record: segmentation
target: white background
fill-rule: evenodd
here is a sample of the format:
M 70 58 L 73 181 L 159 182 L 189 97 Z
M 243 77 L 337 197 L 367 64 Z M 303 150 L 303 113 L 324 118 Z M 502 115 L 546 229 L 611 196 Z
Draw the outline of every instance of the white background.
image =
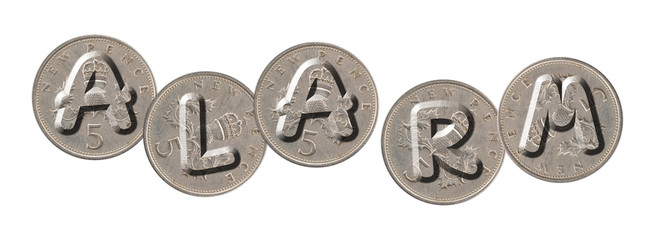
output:
M 175 4 L 116 1 L 44 2 L 4 1 L 0 7 L 0 67 L 2 75 L 2 168 L 0 172 L 0 239 L 41 238 L 107 239 L 145 237 L 150 238 L 220 239 L 267 238 L 317 239 L 354 238 L 439 239 L 495 237 L 520 238 L 632 237 L 649 238 L 652 234 L 654 208 L 653 185 L 652 108 L 655 16 L 652 5 L 622 1 L 618 4 L 576 3 L 569 1 L 547 1 L 536 3 L 487 1 L 474 3 L 445 2 L 421 4 L 410 1 L 365 4 L 352 1 L 278 1 L 230 3 L 179 1 Z M 302 42 L 319 41 L 336 44 L 355 54 L 372 73 L 380 98 L 378 120 L 370 140 L 358 154 L 341 164 L 323 168 L 307 168 L 288 162 L 269 148 L 259 169 L 245 184 L 231 192 L 213 197 L 195 197 L 178 192 L 160 179 L 149 164 L 142 143 L 116 158 L 98 161 L 78 159 L 59 150 L 41 133 L 32 112 L 31 97 L 34 78 L 44 58 L 57 46 L 70 39 L 87 33 L 113 36 L 136 48 L 152 69 L 158 90 L 179 76 L 196 71 L 216 71 L 231 75 L 253 90 L 264 67 L 281 51 Z M 411 197 L 398 187 L 385 168 L 379 143 L 385 117 L 394 102 L 406 91 L 422 82 L 438 79 L 451 79 L 465 82 L 483 91 L 497 106 L 507 85 L 519 71 L 536 61 L 557 56 L 577 58 L 597 67 L 613 84 L 622 102 L 624 126 L 619 148 L 603 168 L 587 178 L 569 183 L 549 183 L 524 174 L 507 155 L 497 177 L 483 193 L 461 204 L 444 206 L 427 204 Z

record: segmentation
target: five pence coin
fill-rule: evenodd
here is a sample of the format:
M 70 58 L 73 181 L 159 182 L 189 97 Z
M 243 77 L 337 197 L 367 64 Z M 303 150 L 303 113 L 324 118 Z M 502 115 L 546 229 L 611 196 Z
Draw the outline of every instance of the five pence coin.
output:
M 392 177 L 401 188 L 417 199 L 434 204 L 451 204 L 468 200 L 486 188 L 494 178 L 502 163 L 504 152 L 496 127 L 497 112 L 490 100 L 475 88 L 459 82 L 447 80 L 438 80 L 421 84 L 406 92 L 392 107 L 385 122 L 382 135 L 382 151 L 385 163 Z
M 323 43 L 307 43 L 291 47 L 274 58 L 266 68 L 260 78 L 255 93 L 256 98 L 255 111 L 258 124 L 267 143 L 280 155 L 290 161 L 301 165 L 316 167 L 332 165 L 343 161 L 354 155 L 365 144 L 373 130 L 377 116 L 378 100 L 377 92 L 372 77 L 362 63 L 352 54 L 336 46 Z
M 499 129 L 504 144 L 514 162 L 526 172 L 542 180 L 557 182 L 566 182 L 581 179 L 593 173 L 606 163 L 614 151 L 620 138 L 622 126 L 622 112 L 618 96 L 609 81 L 597 70 L 588 64 L 578 60 L 567 58 L 551 58 L 534 63 L 519 73 L 510 84 L 504 94 L 500 106 Z
M 74 156 L 87 159 L 104 159 L 119 155 L 132 147 L 141 140 L 145 113 L 157 93 L 152 73 L 144 60 L 133 48 L 118 40 L 110 37 L 93 35 L 75 38 L 64 43 L 55 49 L 45 60 L 37 73 L 33 87 L 33 110 L 39 126 L 48 139 L 56 146 L 65 152 Z
M 172 187 L 185 193 L 201 196 L 215 195 L 229 191 L 243 184 L 255 171 L 261 162 L 265 151 L 266 145 L 255 123 L 253 104 L 254 100 L 252 92 L 240 82 L 226 75 L 210 72 L 197 72 L 180 77 L 163 88 L 154 101 L 148 112 L 145 123 L 144 138 L 146 152 L 152 166 L 159 176 Z

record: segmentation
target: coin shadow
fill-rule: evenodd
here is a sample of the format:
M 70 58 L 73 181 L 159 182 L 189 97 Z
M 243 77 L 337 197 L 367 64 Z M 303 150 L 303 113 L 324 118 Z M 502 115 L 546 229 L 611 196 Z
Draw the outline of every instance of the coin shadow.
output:
M 600 121 L 596 121 L 599 119 L 598 114 L 596 108 L 595 100 L 593 96 L 590 88 L 585 81 L 581 83 L 589 103 L 595 129 L 596 129 L 596 136 L 598 140 L 598 147 L 594 149 L 590 150 L 589 149 L 585 150 L 585 154 L 590 155 L 594 155 L 598 154 L 602 152 L 605 146 L 604 138 L 602 132 Z
M 129 91 L 130 95 L 130 101 L 129 101 L 125 104 L 127 111 L 128 109 L 128 113 L 130 120 L 130 126 L 126 129 L 121 129 L 117 132 L 122 135 L 127 135 L 133 132 L 136 130 L 138 123 L 136 117 L 135 110 L 134 112 L 133 105 L 136 103 L 138 96 L 135 91 L 132 89 Z
M 432 158 L 433 174 L 428 177 L 421 177 L 420 182 L 425 183 L 430 183 L 435 181 L 439 176 L 441 168 L 446 172 L 461 178 L 468 180 L 474 180 L 478 178 L 482 175 L 484 169 L 484 165 L 480 159 L 476 159 L 476 172 L 472 173 L 467 173 L 454 168 L 449 165 L 442 160 L 438 157 L 432 154 Z
M 186 173 L 192 176 L 200 176 L 210 174 L 227 171 L 232 170 L 236 168 L 240 165 L 241 161 L 240 155 L 238 150 L 233 153 L 234 159 L 235 157 L 234 162 L 228 165 L 220 166 L 212 168 L 200 170 L 187 170 Z
M 347 110 L 349 119 L 352 126 L 352 133 L 348 136 L 341 139 L 342 142 L 350 142 L 356 139 L 359 133 L 359 130 L 358 125 L 356 119 L 354 115 L 357 111 L 359 107 L 359 102 L 356 96 L 352 95 L 351 100 L 353 105 L 351 109 Z
M 294 142 L 298 140 L 301 136 L 305 125 L 307 120 L 311 120 L 317 118 L 326 118 L 329 116 L 330 112 L 323 112 L 321 113 L 315 113 L 303 114 L 300 119 L 298 125 L 296 133 L 292 136 L 284 136 L 280 137 L 281 140 L 285 142 Z
M 440 173 L 440 169 L 442 169 L 446 172 L 464 179 L 471 180 L 479 178 L 484 170 L 484 166 L 482 162 L 479 158 L 476 158 L 476 172 L 472 173 L 467 173 L 452 167 L 442 160 L 437 155 L 432 154 L 432 160 L 433 174 L 428 177 L 421 177 L 420 182 L 425 183 L 429 183 L 435 181 L 438 177 Z M 461 154 L 460 148 L 470 139 L 475 129 L 475 122 L 473 116 L 470 114 L 466 114 L 469 124 L 467 133 L 459 141 L 448 148 L 453 154 Z M 437 125 L 448 125 L 453 124 L 453 120 L 444 118 L 438 118 L 436 119 L 432 119 L 430 123 L 431 132 L 431 136 L 434 136 L 438 132 Z
M 71 129 L 64 129 L 60 134 L 67 135 L 72 135 L 78 132 L 81 127 L 82 120 L 87 112 L 106 111 L 111 104 L 103 104 L 105 105 L 84 106 L 80 106 L 75 121 L 75 123 Z M 130 97 L 130 101 L 126 102 L 125 105 L 128 112 L 128 116 L 130 120 L 130 126 L 125 129 L 118 129 L 117 133 L 121 135 L 126 135 L 130 134 L 136 130 L 138 124 L 137 123 L 136 115 L 134 111 L 133 106 L 136 102 L 138 97 L 136 93 L 133 89 L 129 90 Z M 87 85 L 85 89 L 85 94 L 95 86 L 96 78 L 96 73 L 94 72 L 91 76 Z M 116 79 L 121 89 L 124 85 L 122 79 L 119 74 Z
M 520 152 L 525 156 L 531 158 L 535 158 L 541 156 L 544 152 L 550 129 L 549 119 L 548 115 L 548 113 L 544 122 L 544 126 L 541 135 L 539 146 L 537 150 L 533 152 L 524 149 Z M 570 125 L 572 124 L 567 124 Z M 559 128 L 562 129 L 564 128 Z

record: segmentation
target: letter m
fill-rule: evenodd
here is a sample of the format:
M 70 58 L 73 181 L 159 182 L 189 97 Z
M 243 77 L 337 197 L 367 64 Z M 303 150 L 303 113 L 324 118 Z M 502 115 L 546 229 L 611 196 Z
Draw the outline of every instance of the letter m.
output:
M 554 136 L 550 129 L 560 132 L 566 132 L 573 128 L 575 136 L 568 140 L 571 146 L 578 148 L 588 155 L 593 155 L 601 152 L 604 146 L 600 124 L 596 110 L 594 100 L 589 87 L 585 80 L 578 76 L 571 76 L 561 77 L 547 74 L 537 78 L 530 100 L 518 148 L 521 153 L 528 157 L 538 157 L 544 152 L 545 146 L 550 137 Z

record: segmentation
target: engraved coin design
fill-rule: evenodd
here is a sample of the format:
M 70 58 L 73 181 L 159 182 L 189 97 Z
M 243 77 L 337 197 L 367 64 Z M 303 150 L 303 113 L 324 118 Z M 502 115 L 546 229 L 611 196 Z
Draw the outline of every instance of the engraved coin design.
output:
M 157 93 L 152 73 L 143 58 L 132 48 L 119 40 L 104 36 L 82 36 L 68 41 L 57 47 L 45 60 L 37 73 L 33 87 L 33 109 L 38 123 L 43 132 L 52 143 L 65 152 L 77 157 L 89 159 L 104 159 L 118 155 L 128 150 L 142 139 L 142 125 L 147 109 Z
M 493 180 L 501 165 L 504 157 L 504 150 L 500 141 L 496 126 L 497 111 L 490 101 L 475 88 L 459 82 L 447 80 L 437 80 L 418 85 L 404 94 L 392 107 L 385 122 L 382 135 L 382 151 L 386 166 L 392 177 L 401 188 L 414 197 L 423 201 L 436 204 L 452 204 L 467 200 L 479 193 Z
M 253 105 L 254 101 L 252 92 L 240 82 L 226 75 L 210 72 L 197 72 L 180 77 L 169 84 L 160 92 L 150 108 L 146 117 L 144 141 L 147 155 L 154 169 L 164 181 L 176 189 L 189 194 L 203 196 L 214 195 L 226 192 L 239 186 L 253 174 L 262 160 L 266 147 L 255 121 Z
M 620 138 L 622 123 L 622 112 L 618 97 L 610 82 L 596 69 L 581 61 L 568 58 L 554 58 L 543 60 L 531 65 L 516 76 L 505 92 L 500 105 L 499 130 L 504 144 L 514 162 L 526 172 L 540 179 L 555 182 L 566 182 L 584 178 L 599 169 L 609 158 L 614 151 Z
M 332 165 L 341 162 L 355 154 L 367 141 L 374 127 L 377 115 L 377 91 L 372 78 L 362 63 L 350 53 L 336 46 L 323 43 L 306 43 L 288 49 L 277 56 L 265 69 L 257 85 L 255 110 L 259 126 L 265 139 L 272 149 L 285 158 L 300 165 L 316 167 Z

